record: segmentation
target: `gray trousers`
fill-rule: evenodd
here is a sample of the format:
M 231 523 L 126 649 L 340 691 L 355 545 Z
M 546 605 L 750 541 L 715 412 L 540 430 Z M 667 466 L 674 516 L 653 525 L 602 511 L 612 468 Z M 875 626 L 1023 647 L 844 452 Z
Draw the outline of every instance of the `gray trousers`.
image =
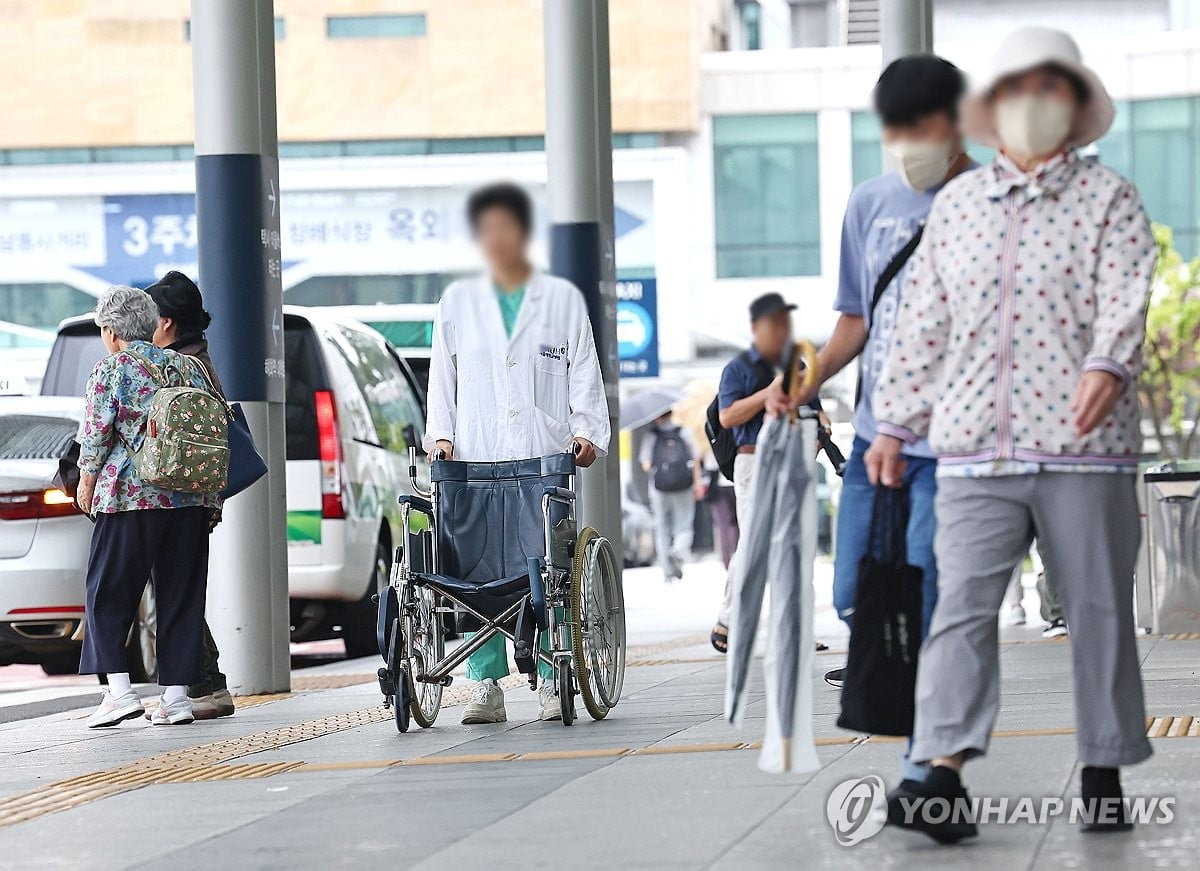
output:
M 939 569 L 939 597 L 928 636 L 921 650 L 916 695 L 917 710 L 911 758 L 919 762 L 963 752 L 969 758 L 986 752 L 999 707 L 998 611 L 1016 564 L 1024 558 L 1036 533 L 1048 576 L 1054 578 L 1071 633 L 1078 759 L 1085 765 L 1113 767 L 1142 761 L 1153 753 L 1145 734 L 1145 713 L 1133 617 L 1133 577 L 1140 537 L 1135 475 L 1045 472 L 1037 474 L 987 478 L 941 478 L 938 482 L 936 552 Z
M 670 559 L 681 564 L 690 559 L 693 544 L 695 515 L 695 499 L 691 488 L 673 492 L 660 491 L 651 486 L 648 493 L 655 524 L 657 557 L 660 566 L 668 571 Z

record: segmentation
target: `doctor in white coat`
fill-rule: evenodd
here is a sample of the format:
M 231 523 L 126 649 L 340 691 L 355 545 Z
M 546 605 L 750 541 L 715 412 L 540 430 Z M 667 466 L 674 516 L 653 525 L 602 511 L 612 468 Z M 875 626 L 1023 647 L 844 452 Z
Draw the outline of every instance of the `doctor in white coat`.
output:
M 430 371 L 425 449 L 445 451 L 446 457 L 471 461 L 494 461 L 540 457 L 577 446 L 577 466 L 586 467 L 607 453 L 610 436 L 608 409 L 593 335 L 582 292 L 568 281 L 539 272 L 528 261 L 527 248 L 533 220 L 530 198 L 520 187 L 498 183 L 475 192 L 468 201 L 468 220 L 488 267 L 485 274 L 453 282 L 444 292 L 435 316 Z M 463 724 L 505 722 L 504 694 L 495 682 L 509 673 L 505 638 L 499 634 L 468 659 L 468 678 L 478 682 L 472 700 L 464 709 Z M 561 717 L 551 674 L 541 665 L 543 682 L 539 697 L 541 720 Z

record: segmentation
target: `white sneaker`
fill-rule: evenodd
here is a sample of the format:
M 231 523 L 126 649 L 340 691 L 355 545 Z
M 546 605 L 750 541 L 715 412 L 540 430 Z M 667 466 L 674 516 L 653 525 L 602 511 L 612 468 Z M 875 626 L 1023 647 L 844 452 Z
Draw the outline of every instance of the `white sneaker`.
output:
M 192 723 L 195 718 L 191 701 L 186 696 L 168 703 L 163 698 L 159 699 L 158 706 L 151 716 L 151 724 L 156 725 L 175 725 Z
M 1006 619 L 1006 625 L 1013 626 L 1020 626 L 1025 624 L 1027 619 L 1026 613 L 1022 605 L 1018 604 L 1012 606 L 1009 610 Z
M 562 719 L 562 714 L 559 695 L 552 679 L 544 682 L 538 691 L 539 703 L 539 721 L 557 721 Z
M 486 679 L 477 683 L 471 699 L 464 708 L 461 723 L 466 725 L 496 723 L 502 723 L 507 721 L 503 692 L 493 679 Z
M 118 697 L 114 697 L 110 692 L 106 691 L 99 706 L 94 713 L 87 718 L 86 722 L 87 728 L 112 727 L 125 720 L 141 717 L 144 712 L 144 706 L 139 696 L 131 690 Z
M 1068 627 L 1063 618 L 1056 618 L 1047 625 L 1043 631 L 1043 637 L 1048 639 L 1064 637 L 1069 635 Z

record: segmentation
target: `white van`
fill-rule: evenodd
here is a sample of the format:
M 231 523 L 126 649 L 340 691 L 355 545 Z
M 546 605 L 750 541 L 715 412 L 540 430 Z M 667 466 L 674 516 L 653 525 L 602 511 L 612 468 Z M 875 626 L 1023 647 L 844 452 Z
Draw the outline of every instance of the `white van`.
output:
M 330 314 L 322 309 L 285 306 L 287 522 L 292 641 L 306 641 L 342 635 L 349 657 L 376 653 L 375 610 L 370 597 L 387 583 L 393 543 L 400 540 L 397 495 L 410 491 L 407 450 L 410 444 L 419 447 L 424 427 L 424 393 L 410 369 L 379 333 L 351 319 Z M 42 382 L 42 394 L 82 397 L 86 379 L 104 350 L 93 321 L 85 316 L 61 324 Z M 80 603 L 87 554 L 80 552 Z

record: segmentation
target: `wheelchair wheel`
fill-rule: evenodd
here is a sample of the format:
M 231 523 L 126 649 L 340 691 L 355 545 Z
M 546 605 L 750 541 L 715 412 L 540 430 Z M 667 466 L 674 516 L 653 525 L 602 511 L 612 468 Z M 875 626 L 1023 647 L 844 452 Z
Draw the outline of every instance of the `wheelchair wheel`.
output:
M 557 667 L 557 687 L 560 703 L 563 726 L 569 726 L 573 724 L 575 718 L 574 691 L 571 663 L 569 660 L 562 660 Z
M 626 645 L 623 594 L 612 544 L 592 527 L 585 527 L 577 539 L 571 582 L 571 612 L 576 628 L 571 642 L 576 676 L 586 709 L 594 719 L 602 719 L 619 700 L 623 685 Z
M 395 694 L 390 699 L 397 728 L 400 733 L 408 732 L 410 722 L 410 702 L 409 680 L 401 664 L 403 653 L 403 640 L 401 636 L 399 617 L 393 623 L 390 635 L 390 646 L 388 666 Z
M 412 718 L 424 729 L 433 726 L 440 709 L 444 687 L 440 684 L 416 680 L 416 676 L 425 674 L 444 657 L 444 631 L 436 611 L 437 595 L 427 588 L 409 587 L 412 608 L 406 611 L 406 632 L 411 639 L 412 657 L 405 661 L 404 675 Z

